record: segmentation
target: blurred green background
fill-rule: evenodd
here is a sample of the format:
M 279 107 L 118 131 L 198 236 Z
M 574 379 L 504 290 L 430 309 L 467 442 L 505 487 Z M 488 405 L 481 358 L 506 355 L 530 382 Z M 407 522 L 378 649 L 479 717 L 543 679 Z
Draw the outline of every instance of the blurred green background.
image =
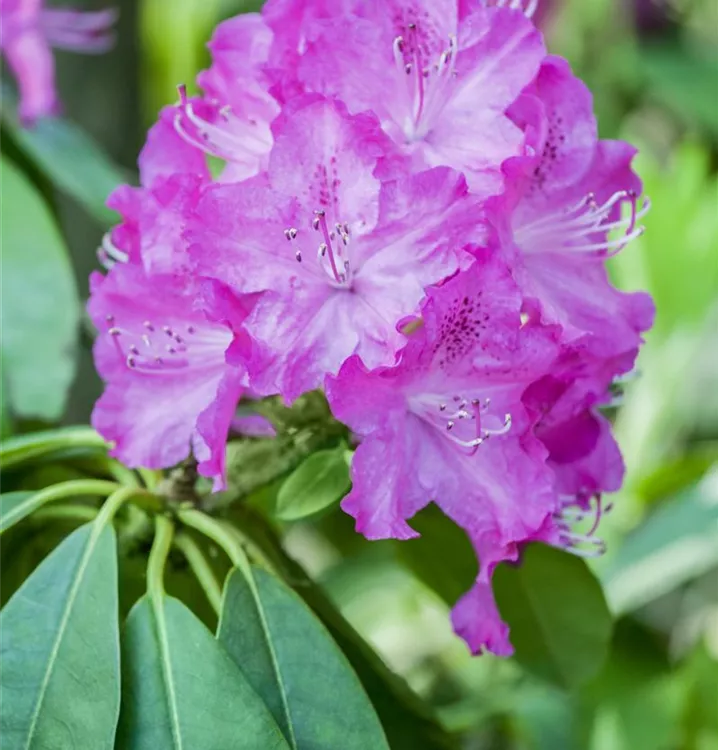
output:
M 602 671 L 586 681 L 533 676 L 513 662 L 486 656 L 473 660 L 449 628 L 448 605 L 468 584 L 474 571 L 462 539 L 454 541 L 450 528 L 425 513 L 418 523 L 425 537 L 406 544 L 366 543 L 353 533 L 350 521 L 337 512 L 286 528 L 285 546 L 318 579 L 351 622 L 438 713 L 446 726 L 462 733 L 467 750 L 718 750 L 718 121 L 718 2 L 709 0 L 544 0 L 539 17 L 553 52 L 566 56 L 594 93 L 602 137 L 627 139 L 642 148 L 637 166 L 653 204 L 644 236 L 611 261 L 615 282 L 626 289 L 648 289 L 655 297 L 659 315 L 639 360 L 638 373 L 624 384 L 622 401 L 615 411 L 616 430 L 628 465 L 626 483 L 601 527 L 609 552 L 593 564 L 618 619 L 609 656 Z M 228 0 L 119 0 L 118 44 L 112 52 L 97 59 L 58 53 L 59 87 L 67 118 L 88 132 L 132 181 L 145 133 L 161 106 L 176 100 L 175 85 L 190 81 L 209 62 L 205 46 L 216 21 L 259 5 Z M 101 207 L 106 189 L 117 177 L 117 169 L 99 155 L 85 175 L 19 132 L 4 113 L 3 149 L 49 201 L 71 254 L 76 283 L 84 299 L 99 240 L 111 221 Z M 101 387 L 92 365 L 89 333 L 85 338 L 64 422 L 85 423 Z M 72 135 L 53 133 L 71 145 Z M 103 7 L 98 0 L 82 7 Z

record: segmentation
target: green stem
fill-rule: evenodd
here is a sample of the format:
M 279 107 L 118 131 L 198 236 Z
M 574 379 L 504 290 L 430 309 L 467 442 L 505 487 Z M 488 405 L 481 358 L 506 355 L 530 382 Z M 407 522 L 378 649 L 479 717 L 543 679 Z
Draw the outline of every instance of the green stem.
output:
M 92 506 L 68 504 L 42 508 L 33 514 L 33 521 L 76 520 L 80 522 L 86 522 L 94 520 L 98 514 L 98 509 L 91 507 Z
M 246 550 L 248 556 L 256 563 L 272 574 L 279 575 L 277 567 L 269 558 L 261 547 L 248 535 L 240 528 L 228 522 L 225 522 L 219 521 L 226 529 L 240 544 L 243 550 Z
M 247 557 L 241 545 L 235 536 L 220 522 L 199 511 L 192 509 L 181 509 L 176 512 L 179 520 L 184 524 L 198 531 L 213 541 L 224 550 L 234 565 L 246 572 L 249 568 Z
M 109 524 L 120 507 L 128 500 L 138 495 L 143 494 L 143 491 L 136 487 L 121 487 L 111 494 L 102 506 L 96 518 L 95 523 L 96 528 L 100 529 Z
M 120 488 L 117 483 L 103 480 L 84 479 L 67 481 L 49 487 L 34 494 L 5 514 L 0 522 L 0 534 L 16 522 L 32 513 L 47 503 L 70 497 L 83 496 L 108 496 Z
M 150 598 L 155 605 L 160 602 L 164 593 L 164 570 L 174 534 L 174 526 L 170 519 L 162 515 L 156 515 L 155 520 L 155 535 L 149 557 L 147 571 L 147 590 Z
M 174 542 L 184 555 L 217 615 L 221 609 L 222 592 L 206 557 L 195 541 L 187 533 L 181 532 L 176 535 Z
M 140 467 L 137 471 L 146 487 L 151 491 L 155 490 L 158 485 L 163 479 L 163 475 L 161 472 Z
M 115 480 L 121 484 L 126 486 L 139 487 L 139 482 L 134 472 L 117 461 L 111 460 L 109 463 L 108 469 Z

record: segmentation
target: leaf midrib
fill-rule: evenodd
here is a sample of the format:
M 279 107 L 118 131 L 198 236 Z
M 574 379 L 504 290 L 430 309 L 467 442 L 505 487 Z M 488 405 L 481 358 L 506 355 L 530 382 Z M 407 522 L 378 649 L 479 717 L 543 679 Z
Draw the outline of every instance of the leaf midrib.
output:
M 172 668 L 171 653 L 168 641 L 164 608 L 164 593 L 159 597 L 151 597 L 150 601 L 155 620 L 157 637 L 160 649 L 162 674 L 166 693 L 174 746 L 179 750 L 183 749 L 176 693 Z
M 40 713 L 59 651 L 80 586 L 96 544 L 105 526 L 100 526 L 92 529 L 75 578 L 71 587 L 55 641 L 54 641 L 47 667 L 41 684 L 37 702 L 28 731 L 27 740 L 24 750 L 29 750 L 35 733 Z
M 297 744 L 293 726 L 293 722 L 289 707 L 286 691 L 277 656 L 272 643 L 271 632 L 265 613 L 263 605 L 253 573 L 250 566 L 247 581 L 257 606 L 257 610 L 260 620 L 278 685 L 288 729 L 290 735 L 289 739 L 293 748 L 299 750 Z

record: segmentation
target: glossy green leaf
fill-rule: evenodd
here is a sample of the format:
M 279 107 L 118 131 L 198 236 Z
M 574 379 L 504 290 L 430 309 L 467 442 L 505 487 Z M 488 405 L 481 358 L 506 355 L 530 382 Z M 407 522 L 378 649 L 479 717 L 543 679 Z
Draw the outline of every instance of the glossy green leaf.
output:
M 118 216 L 104 205 L 108 196 L 119 184 L 130 181 L 130 176 L 113 163 L 91 137 L 69 120 L 45 116 L 30 128 L 24 128 L 19 125 L 14 115 L 14 98 L 7 88 L 2 89 L 2 118 L 20 149 L 30 157 L 55 186 L 75 199 L 90 213 L 105 224 L 112 224 Z
M 275 514 L 279 518 L 287 521 L 296 520 L 313 515 L 329 507 L 339 501 L 349 490 L 351 485 L 344 446 L 335 449 L 318 451 L 307 458 L 286 480 L 279 491 Z
M 273 530 L 248 502 L 232 505 L 230 515 L 261 549 L 285 580 L 291 583 L 294 590 L 320 619 L 354 670 L 376 711 L 392 750 L 457 750 L 461 742 L 440 724 L 431 708 L 417 696 L 402 677 L 391 670 L 371 646 L 337 608 L 323 589 L 318 586 L 295 560 L 286 555 Z
M 1 673 L 0 733 L 4 750 L 25 750 L 90 748 L 97 750 L 113 748 L 120 700 L 120 676 L 116 543 L 114 529 L 87 524 L 74 532 L 46 558 L 9 601 L 0 614 L 0 640 L 3 667 Z
M 19 416 L 40 418 L 50 421 L 58 419 L 63 411 L 67 393 L 75 372 L 75 350 L 78 335 L 79 303 L 73 274 L 62 238 L 47 207 L 35 189 L 18 169 L 7 160 L 2 159 L 3 205 L 1 218 L 2 240 L 2 339 L 1 348 L 4 385 L 10 410 Z
M 612 631 L 612 621 L 600 584 L 582 559 L 560 550 L 540 544 L 531 544 L 524 551 L 520 565 L 499 565 L 494 574 L 494 590 L 500 612 L 510 627 L 510 636 L 517 660 L 537 675 L 564 687 L 576 687 L 591 678 L 601 667 L 605 659 Z
M 662 505 L 639 527 L 625 539 L 618 551 L 601 575 L 612 609 L 618 613 L 638 608 L 718 565 L 718 494 L 715 489 L 715 482 L 710 476 L 703 482 Z
M 478 566 L 476 555 L 464 531 L 452 521 L 436 506 L 432 504 L 413 517 L 410 522 L 411 526 L 419 532 L 420 536 L 406 541 L 397 542 L 395 546 L 398 558 L 427 586 L 440 596 L 449 606 L 453 606 L 464 593 L 470 589 L 477 574 Z
M 27 461 L 56 456 L 67 451 L 80 451 L 82 455 L 96 453 L 107 449 L 107 444 L 101 436 L 90 427 L 82 426 L 73 426 L 51 430 L 34 432 L 16 436 L 3 440 L 0 444 L 0 463 L 4 470 Z
M 282 729 L 291 747 L 297 750 L 359 750 L 388 748 L 381 725 L 359 681 L 341 652 L 322 624 L 291 589 L 262 569 L 252 568 L 248 579 L 238 569 L 230 573 L 225 588 L 218 638 L 264 700 Z
M 177 599 L 165 595 L 156 604 L 146 595 L 135 606 L 129 615 L 122 634 L 123 671 L 122 702 L 117 747 L 129 750 L 181 750 L 219 748 L 238 750 L 288 750 L 288 746 L 267 708 L 222 647 L 194 614 Z

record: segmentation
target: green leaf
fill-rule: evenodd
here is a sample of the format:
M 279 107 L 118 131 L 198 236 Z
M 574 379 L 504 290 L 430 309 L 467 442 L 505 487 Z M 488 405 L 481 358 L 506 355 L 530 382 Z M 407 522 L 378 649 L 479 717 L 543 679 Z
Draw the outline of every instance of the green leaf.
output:
M 122 703 L 117 747 L 132 750 L 188 750 L 210 748 L 231 748 L 235 750 L 288 750 L 288 746 L 267 708 L 249 685 L 240 670 L 201 622 L 176 598 L 163 596 L 155 603 L 146 595 L 132 608 L 122 635 L 123 670 Z
M 78 334 L 79 302 L 72 270 L 62 238 L 46 206 L 40 196 L 19 170 L 7 160 L 2 159 L 3 196 L 2 225 L 2 354 L 3 378 L 11 412 L 24 417 L 37 417 L 52 422 L 62 415 L 67 393 L 75 373 L 75 350 Z
M 261 569 L 252 568 L 248 579 L 238 570 L 231 572 L 226 583 L 218 638 L 270 709 L 291 747 L 297 750 L 359 750 L 388 748 L 381 725 L 359 681 L 341 652 L 325 628 L 298 596 L 276 578 Z
M 403 678 L 392 671 L 336 607 L 324 591 L 311 579 L 297 562 L 286 555 L 273 530 L 249 503 L 237 503 L 232 508 L 232 516 L 238 524 L 261 549 L 282 576 L 320 619 L 349 662 L 374 706 L 392 750 L 452 750 L 460 745 L 459 740 L 440 724 L 430 707 L 416 695 Z
M 623 618 L 616 623 L 609 656 L 599 674 L 581 689 L 583 707 L 594 709 L 594 724 L 600 725 L 601 716 L 612 715 L 612 732 L 615 738 L 613 746 L 635 750 L 653 750 L 657 748 L 684 747 L 677 737 L 681 704 L 686 696 L 687 690 L 665 649 L 664 634 L 653 631 L 642 623 Z
M 612 631 L 612 620 L 599 583 L 583 560 L 566 552 L 545 545 L 531 544 L 524 551 L 520 565 L 499 565 L 494 574 L 494 590 L 500 612 L 510 627 L 510 635 L 517 660 L 537 675 L 564 687 L 573 688 L 592 678 L 604 663 Z
M 477 575 L 478 565 L 475 553 L 464 531 L 440 511 L 436 505 L 432 504 L 411 518 L 411 526 L 420 533 L 420 537 L 395 543 L 396 555 L 422 582 L 440 596 L 449 606 L 453 606 L 463 594 L 470 589 Z
M 708 477 L 702 483 L 663 504 L 626 538 L 618 551 L 601 574 L 613 611 L 621 613 L 635 609 L 669 592 L 680 585 L 708 571 L 718 563 L 718 498 L 712 477 Z
M 62 542 L 25 582 L 0 612 L 0 649 L 2 653 L 0 724 L 4 750 L 24 750 L 92 748 L 98 750 L 113 747 L 120 700 L 120 678 L 116 543 L 114 529 L 87 523 Z
M 275 515 L 282 520 L 288 521 L 297 520 L 318 513 L 339 501 L 349 491 L 351 484 L 343 445 L 335 449 L 318 451 L 307 458 L 286 480 L 279 491 Z
M 73 450 L 73 455 L 90 455 L 99 451 L 105 451 L 108 446 L 102 437 L 90 427 L 80 426 L 73 426 L 51 430 L 34 432 L 9 438 L 0 443 L 0 462 L 4 470 L 27 461 L 50 457 L 55 458 L 58 454 Z
M 666 105 L 692 129 L 699 125 L 705 129 L 714 137 L 718 136 L 718 112 L 715 106 L 716 81 L 718 77 L 718 65 L 713 56 L 702 56 L 694 53 L 689 45 L 680 45 L 674 42 L 643 43 L 639 52 L 642 72 L 645 77 L 647 93 Z
M 68 120 L 50 117 L 44 117 L 31 128 L 22 128 L 14 115 L 13 96 L 7 88 L 2 88 L 2 118 L 16 143 L 36 164 L 58 188 L 75 199 L 91 214 L 104 224 L 108 225 L 116 221 L 117 215 L 105 206 L 106 198 L 119 184 L 130 181 L 130 176 L 113 163 L 89 135 Z

